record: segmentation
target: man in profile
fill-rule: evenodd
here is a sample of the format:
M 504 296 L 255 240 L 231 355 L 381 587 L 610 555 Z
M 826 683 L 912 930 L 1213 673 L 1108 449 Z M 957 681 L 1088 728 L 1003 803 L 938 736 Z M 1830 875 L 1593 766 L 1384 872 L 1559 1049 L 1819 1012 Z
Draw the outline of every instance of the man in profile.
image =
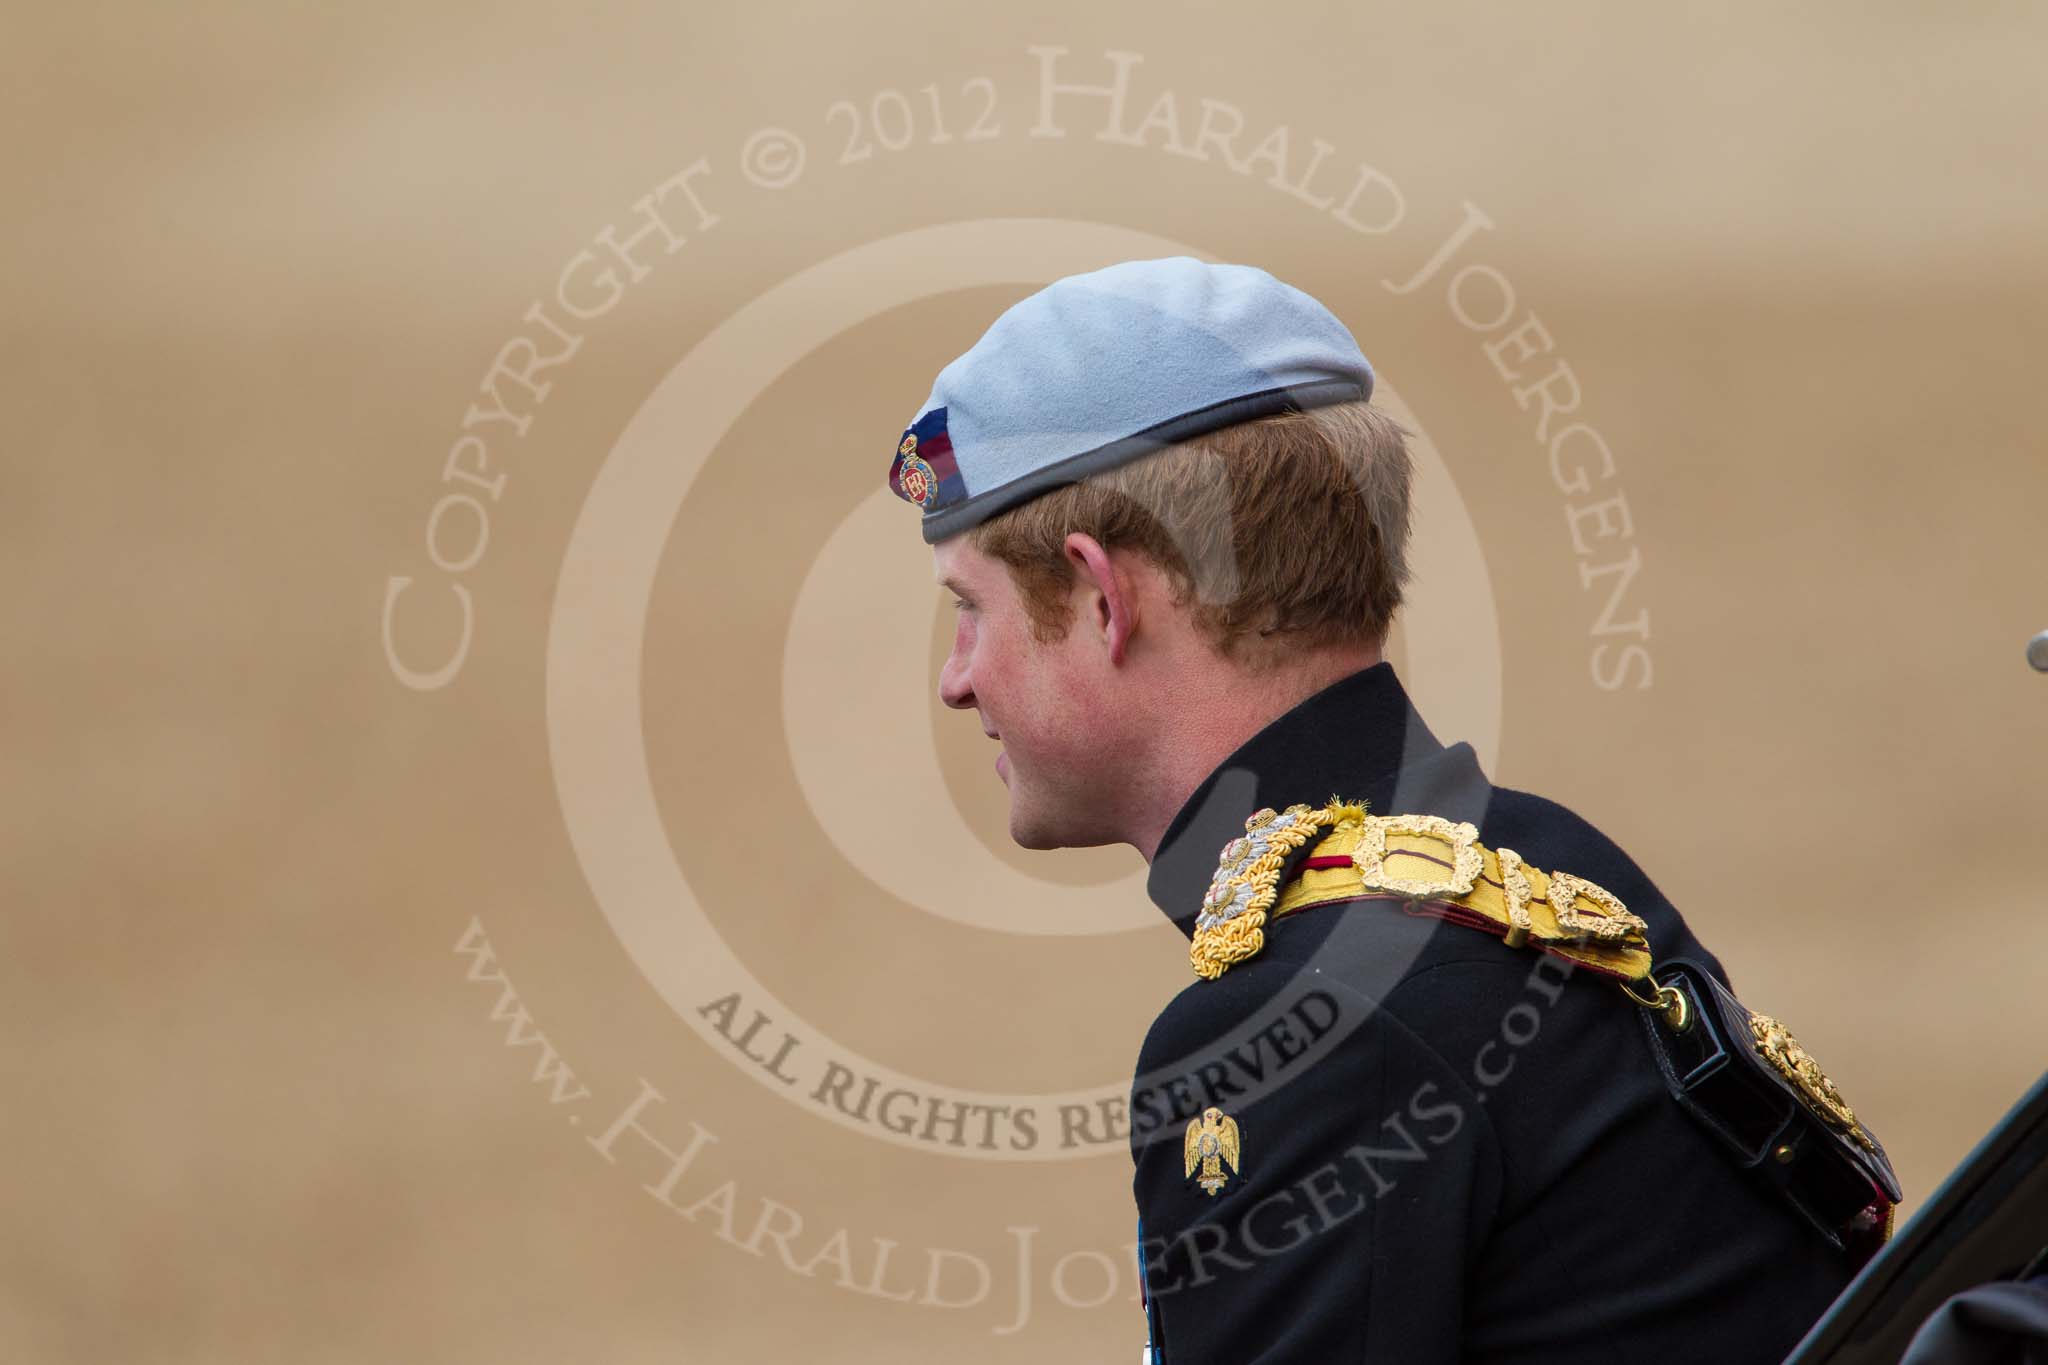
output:
M 1128 263 L 1059 281 L 1013 307 L 944 371 L 896 449 L 890 486 L 915 505 L 959 619 L 938 691 L 998 742 L 1014 840 L 1035 849 L 1129 843 L 1150 863 L 1149 895 L 1190 940 L 1191 984 L 1164 1007 L 1141 1048 L 1130 1106 L 1151 1361 L 1195 1362 L 1778 1361 L 1843 1287 L 1888 1208 L 1879 1191 L 1835 1237 L 1727 1151 L 1676 1099 L 1660 1062 L 1706 1035 L 1650 966 L 1682 958 L 1723 985 L 1723 973 L 1646 875 L 1592 825 L 1552 801 L 1490 785 L 1467 744 L 1445 745 L 1424 725 L 1382 653 L 1407 578 L 1410 466 L 1401 428 L 1370 404 L 1374 374 L 1347 329 L 1315 300 L 1256 269 L 1177 259 Z M 1786 1171 L 1806 1169 L 1807 1147 L 1786 1139 Z

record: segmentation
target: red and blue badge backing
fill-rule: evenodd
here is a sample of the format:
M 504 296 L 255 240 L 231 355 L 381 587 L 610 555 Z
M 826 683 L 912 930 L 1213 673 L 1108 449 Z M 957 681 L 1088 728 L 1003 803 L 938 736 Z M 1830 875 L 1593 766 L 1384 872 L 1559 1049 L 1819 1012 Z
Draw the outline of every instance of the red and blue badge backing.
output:
M 946 428 L 946 407 L 936 407 L 919 418 L 905 431 L 889 474 L 889 486 L 898 496 L 930 512 L 964 499 L 965 489 Z

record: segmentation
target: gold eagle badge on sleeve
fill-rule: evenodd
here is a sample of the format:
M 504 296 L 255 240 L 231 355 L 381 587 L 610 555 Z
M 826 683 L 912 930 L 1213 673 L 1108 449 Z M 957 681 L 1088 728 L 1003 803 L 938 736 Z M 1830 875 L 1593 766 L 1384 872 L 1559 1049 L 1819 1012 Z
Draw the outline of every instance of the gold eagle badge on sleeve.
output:
M 1239 1172 L 1241 1145 L 1239 1128 L 1235 1120 L 1223 1114 L 1218 1108 L 1209 1107 L 1199 1119 L 1190 1121 L 1186 1130 L 1184 1148 L 1187 1176 L 1193 1178 L 1200 1171 L 1197 1184 L 1212 1197 L 1218 1194 L 1228 1179 L 1223 1167 L 1226 1162 L 1231 1172 Z

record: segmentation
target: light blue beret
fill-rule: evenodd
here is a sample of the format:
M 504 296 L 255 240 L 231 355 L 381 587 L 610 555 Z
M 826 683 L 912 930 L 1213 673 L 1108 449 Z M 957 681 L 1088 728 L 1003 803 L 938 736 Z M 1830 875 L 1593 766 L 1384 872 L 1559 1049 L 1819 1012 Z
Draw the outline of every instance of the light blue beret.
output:
M 1185 256 L 1124 263 L 1058 280 L 1005 311 L 975 345 L 940 371 L 929 397 L 899 442 L 888 480 L 892 491 L 923 508 L 923 539 L 936 543 L 1036 496 L 1205 432 L 1285 411 L 1370 398 L 1374 373 L 1350 332 L 1318 301 L 1255 267 L 1206 264 Z

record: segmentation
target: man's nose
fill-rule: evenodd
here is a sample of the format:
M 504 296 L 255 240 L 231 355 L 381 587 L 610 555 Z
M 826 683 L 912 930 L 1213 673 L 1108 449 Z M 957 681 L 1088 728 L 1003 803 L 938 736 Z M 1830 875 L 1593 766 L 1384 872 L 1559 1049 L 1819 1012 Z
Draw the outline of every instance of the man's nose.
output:
M 959 709 L 971 709 L 976 704 L 966 662 L 957 649 L 950 653 L 941 668 L 938 691 L 942 702 L 950 708 Z

